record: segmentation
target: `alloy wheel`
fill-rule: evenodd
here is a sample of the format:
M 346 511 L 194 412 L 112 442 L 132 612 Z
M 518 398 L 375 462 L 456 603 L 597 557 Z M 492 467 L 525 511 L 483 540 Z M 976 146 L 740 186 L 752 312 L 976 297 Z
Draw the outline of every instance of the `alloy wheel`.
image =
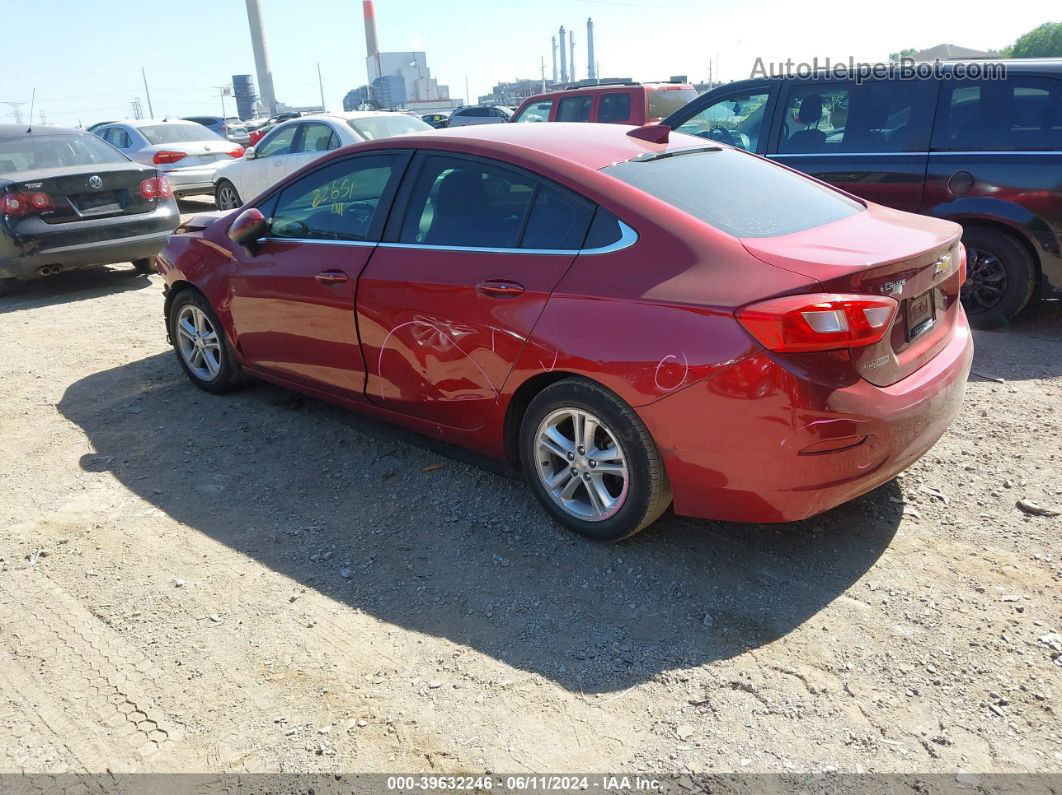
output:
M 545 490 L 559 507 L 574 518 L 589 522 L 602 521 L 616 514 L 627 500 L 630 481 L 630 473 L 624 452 L 615 434 L 599 417 L 583 409 L 563 408 L 552 412 L 542 420 L 535 435 L 535 458 L 538 476 Z
M 218 188 L 218 203 L 221 210 L 230 210 L 235 209 L 240 206 L 239 198 L 234 187 L 226 183 L 222 185 Z
M 203 310 L 196 306 L 189 304 L 180 308 L 175 325 L 177 334 L 178 349 L 185 364 L 195 377 L 203 381 L 213 381 L 221 371 L 221 356 L 220 339 L 209 318 Z
M 1006 269 L 997 255 L 982 249 L 967 247 L 967 280 L 961 288 L 961 298 L 968 311 L 975 313 L 991 309 L 1002 299 L 1008 284 Z

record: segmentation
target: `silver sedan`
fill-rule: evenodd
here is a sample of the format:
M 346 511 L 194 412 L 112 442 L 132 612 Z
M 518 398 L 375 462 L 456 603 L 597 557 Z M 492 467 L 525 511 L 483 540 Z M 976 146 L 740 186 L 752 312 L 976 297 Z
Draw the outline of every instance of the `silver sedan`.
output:
M 175 196 L 180 197 L 197 194 L 209 194 L 214 192 L 214 172 L 221 164 L 244 157 L 244 147 L 229 141 L 202 125 L 189 121 L 134 120 L 104 124 L 91 131 L 136 161 L 154 167 L 169 181 Z

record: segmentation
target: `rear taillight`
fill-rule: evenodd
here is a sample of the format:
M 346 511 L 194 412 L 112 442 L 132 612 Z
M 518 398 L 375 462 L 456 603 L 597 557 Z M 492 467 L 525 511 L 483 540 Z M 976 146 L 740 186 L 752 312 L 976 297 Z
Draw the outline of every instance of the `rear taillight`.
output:
M 177 162 L 187 156 L 187 153 L 178 151 L 166 150 L 162 150 L 154 154 L 153 161 L 156 164 L 168 164 Z
M 172 196 L 172 189 L 165 177 L 144 179 L 140 184 L 140 196 L 146 199 L 164 198 L 168 198 Z
M 3 195 L 0 205 L 0 209 L 5 216 L 12 217 L 21 217 L 36 213 L 54 209 L 54 205 L 50 196 L 43 192 L 31 192 L 29 193 L 9 193 Z
M 967 276 L 967 254 L 965 246 L 960 242 L 958 247 L 959 249 L 959 256 L 960 262 L 958 271 L 959 275 L 959 282 L 960 286 L 966 282 Z
M 767 349 L 780 352 L 820 351 L 869 345 L 881 340 L 890 326 L 899 305 L 893 298 L 879 296 L 840 294 L 812 294 L 781 297 L 754 304 L 737 310 L 736 317 L 745 329 Z
M 228 152 L 228 156 L 235 158 L 242 158 L 245 152 L 244 146 L 240 145 L 233 149 Z

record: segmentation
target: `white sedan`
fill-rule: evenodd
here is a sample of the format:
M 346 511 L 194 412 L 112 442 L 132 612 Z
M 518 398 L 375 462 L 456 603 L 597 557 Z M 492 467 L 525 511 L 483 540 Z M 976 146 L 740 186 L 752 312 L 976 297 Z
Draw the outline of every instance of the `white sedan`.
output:
M 166 176 L 176 197 L 213 192 L 215 170 L 223 163 L 235 162 L 244 155 L 244 147 L 227 140 L 202 125 L 191 121 L 145 120 L 130 120 L 99 125 L 91 131 L 134 160 L 156 168 L 160 175 Z
M 245 200 L 253 198 L 287 175 L 329 152 L 340 147 L 368 140 L 434 130 L 431 126 L 414 116 L 398 112 L 366 111 L 360 112 L 317 114 L 296 118 L 279 124 L 254 146 L 247 149 L 244 158 L 227 163 L 217 169 L 214 176 L 216 207 L 222 211 L 240 207 Z

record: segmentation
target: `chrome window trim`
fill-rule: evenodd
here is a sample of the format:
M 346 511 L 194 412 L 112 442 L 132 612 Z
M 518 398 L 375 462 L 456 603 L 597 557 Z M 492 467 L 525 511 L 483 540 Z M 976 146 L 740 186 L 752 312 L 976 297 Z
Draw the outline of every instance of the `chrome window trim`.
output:
M 311 244 L 344 246 L 401 248 L 427 250 L 508 254 L 553 255 L 597 255 L 616 252 L 632 245 L 639 239 L 637 232 L 623 221 L 618 221 L 621 231 L 620 240 L 606 246 L 589 249 L 543 249 L 497 248 L 462 246 L 447 246 L 411 243 L 333 240 L 309 238 L 290 238 L 269 236 L 258 238 L 256 242 L 260 244 L 269 242 Z
M 927 156 L 925 155 L 942 156 L 1010 155 L 1062 155 L 1062 149 L 1047 150 L 939 150 L 899 152 L 844 152 L 796 153 L 776 152 L 768 153 L 767 157 L 781 156 L 786 157 L 850 157 L 854 156 L 871 157 Z

